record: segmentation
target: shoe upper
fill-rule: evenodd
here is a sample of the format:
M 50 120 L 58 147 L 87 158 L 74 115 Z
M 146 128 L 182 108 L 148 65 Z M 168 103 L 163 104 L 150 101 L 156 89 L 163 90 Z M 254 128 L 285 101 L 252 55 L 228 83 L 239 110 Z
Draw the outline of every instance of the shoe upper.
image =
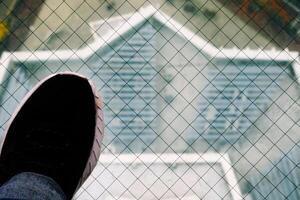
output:
M 71 198 L 75 191 L 90 159 L 95 138 L 97 118 L 97 106 L 93 90 L 88 80 L 79 76 L 71 74 L 59 74 L 43 82 L 28 98 L 16 114 L 9 127 L 4 141 L 0 158 L 0 165 L 2 170 L 0 178 L 0 182 L 3 183 L 16 174 L 23 172 L 33 172 L 45 175 L 54 179 L 61 187 L 68 198 Z

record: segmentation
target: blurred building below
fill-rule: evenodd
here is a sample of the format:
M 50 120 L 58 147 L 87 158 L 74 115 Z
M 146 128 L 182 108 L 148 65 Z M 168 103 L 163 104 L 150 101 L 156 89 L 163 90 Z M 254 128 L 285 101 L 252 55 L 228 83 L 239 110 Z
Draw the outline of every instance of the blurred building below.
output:
M 199 36 L 163 11 L 148 5 L 137 12 L 91 23 L 94 41 L 80 49 L 73 49 L 49 51 L 22 51 L 4 54 L 1 61 L 5 67 L 1 75 L 1 107 L 0 124 L 2 128 L 22 98 L 39 80 L 55 72 L 69 70 L 83 74 L 93 81 L 103 95 L 105 106 L 106 136 L 104 140 L 104 153 L 123 154 L 157 154 L 164 153 L 179 154 L 186 153 L 197 154 L 209 152 L 228 152 L 243 194 L 258 195 L 251 190 L 251 185 L 257 186 L 257 191 L 263 190 L 259 183 L 260 175 L 276 165 L 276 161 L 289 153 L 299 142 L 299 87 L 297 82 L 299 75 L 299 53 L 287 51 L 242 49 L 232 48 L 217 48 L 212 44 Z M 290 187 L 289 191 L 297 190 L 297 182 L 300 178 L 295 172 L 292 181 L 284 187 Z M 292 171 L 292 167 L 286 169 Z

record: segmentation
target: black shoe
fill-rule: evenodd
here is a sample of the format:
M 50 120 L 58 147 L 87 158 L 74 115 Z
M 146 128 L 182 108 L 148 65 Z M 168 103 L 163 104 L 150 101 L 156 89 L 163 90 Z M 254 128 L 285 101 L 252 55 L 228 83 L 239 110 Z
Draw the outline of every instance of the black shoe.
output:
M 103 135 L 103 123 L 102 102 L 96 94 L 95 90 L 87 79 L 77 74 L 67 72 L 53 75 L 40 82 L 25 98 L 22 102 L 19 108 L 12 117 L 7 130 L 5 139 L 2 145 L 2 150 L 0 158 L 0 183 L 2 184 L 18 173 L 25 172 L 33 172 L 51 177 L 57 182 L 65 193 L 68 199 L 71 199 L 76 190 L 79 188 L 89 175 L 96 164 L 100 153 L 100 148 Z

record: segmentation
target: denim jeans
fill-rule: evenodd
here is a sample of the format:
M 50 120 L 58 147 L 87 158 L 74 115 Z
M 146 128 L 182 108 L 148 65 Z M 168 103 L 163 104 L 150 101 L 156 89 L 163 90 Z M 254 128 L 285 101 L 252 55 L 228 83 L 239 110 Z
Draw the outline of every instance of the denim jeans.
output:
M 24 172 L 19 174 L 18 174 L 13 177 L 7 182 L 0 187 L 0 200 L 57 200 L 65 200 L 66 198 L 64 193 L 58 184 L 52 179 L 48 177 L 39 174 L 28 172 Z

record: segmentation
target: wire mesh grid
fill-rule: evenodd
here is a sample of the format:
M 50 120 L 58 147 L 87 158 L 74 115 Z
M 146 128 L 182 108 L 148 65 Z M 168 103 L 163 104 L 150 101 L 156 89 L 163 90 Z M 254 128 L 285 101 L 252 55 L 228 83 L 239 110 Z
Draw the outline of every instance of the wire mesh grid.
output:
M 102 154 L 96 167 L 88 179 L 75 195 L 74 199 L 251 199 L 300 199 L 299 138 L 299 93 L 298 78 L 300 65 L 297 51 L 298 17 L 295 13 L 300 5 L 295 1 L 207 1 L 203 0 L 129 1 L 98 1 L 94 0 L 21 2 L 17 1 L 1 1 L 1 10 L 0 39 L 3 50 L 15 50 L 10 52 L 4 51 L 1 58 L 0 123 L 2 134 L 8 120 L 23 97 L 35 84 L 48 75 L 62 71 L 73 71 L 84 75 L 93 81 L 104 99 L 105 131 Z M 31 14 L 30 20 L 21 14 L 26 8 Z M 291 52 L 288 46 L 297 50 Z

